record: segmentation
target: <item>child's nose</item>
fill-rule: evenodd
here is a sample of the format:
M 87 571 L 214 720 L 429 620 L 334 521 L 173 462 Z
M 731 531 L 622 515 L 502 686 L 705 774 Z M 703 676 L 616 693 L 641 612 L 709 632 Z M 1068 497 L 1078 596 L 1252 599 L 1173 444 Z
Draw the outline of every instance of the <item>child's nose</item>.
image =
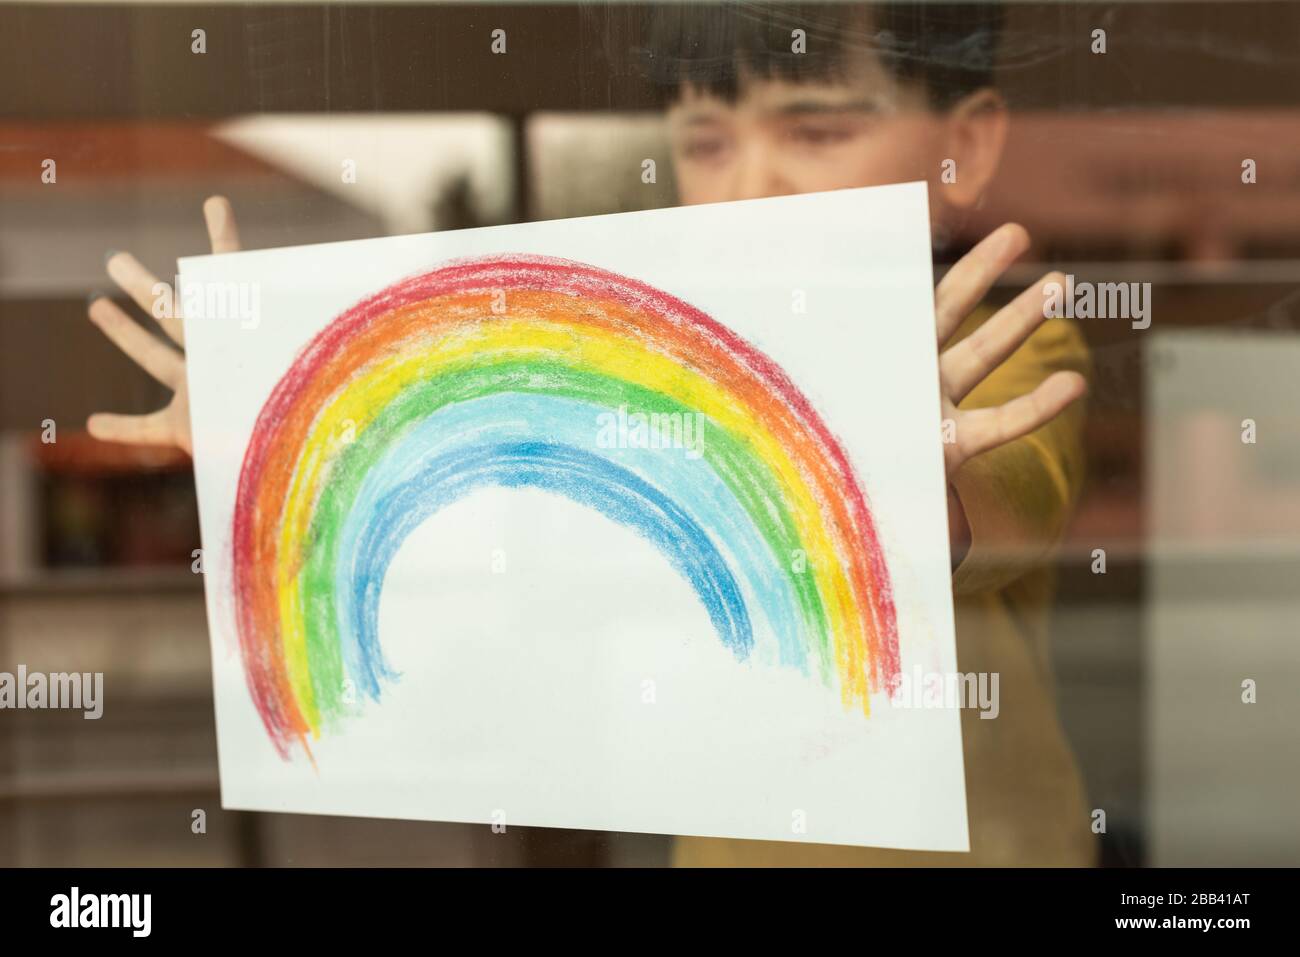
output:
M 795 190 L 786 182 L 772 162 L 770 150 L 764 149 L 759 146 L 752 146 L 741 151 L 736 168 L 733 183 L 733 199 L 754 199 L 774 196 L 787 195 Z

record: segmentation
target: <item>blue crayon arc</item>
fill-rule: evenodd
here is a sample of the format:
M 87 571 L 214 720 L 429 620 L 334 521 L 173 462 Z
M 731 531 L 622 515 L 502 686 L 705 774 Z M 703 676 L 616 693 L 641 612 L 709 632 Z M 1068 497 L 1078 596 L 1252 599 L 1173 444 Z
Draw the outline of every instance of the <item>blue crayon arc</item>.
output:
M 457 448 L 426 461 L 422 468 L 376 502 L 359 535 L 346 588 L 352 592 L 347 630 L 352 631 L 360 667 L 355 673 L 362 691 L 377 700 L 380 680 L 394 674 L 384 662 L 378 639 L 379 603 L 387 570 L 402 543 L 427 517 L 483 487 L 536 488 L 592 508 L 650 541 L 691 585 L 725 646 L 740 660 L 747 660 L 753 648 L 753 628 L 738 584 L 707 532 L 678 505 L 634 472 L 585 450 L 546 442 L 526 441 Z

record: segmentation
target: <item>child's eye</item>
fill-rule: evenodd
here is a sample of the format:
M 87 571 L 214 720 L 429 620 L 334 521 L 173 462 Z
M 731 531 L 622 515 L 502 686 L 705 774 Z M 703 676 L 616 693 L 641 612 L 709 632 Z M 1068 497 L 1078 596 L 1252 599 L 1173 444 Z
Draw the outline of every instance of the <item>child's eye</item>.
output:
M 788 132 L 788 137 L 797 144 L 817 147 L 833 145 L 847 141 L 853 136 L 853 130 L 845 127 L 830 127 L 802 124 L 792 127 Z
M 687 159 L 697 161 L 707 161 L 720 157 L 726 148 L 725 142 L 719 138 L 702 138 L 688 141 L 681 146 L 681 155 Z

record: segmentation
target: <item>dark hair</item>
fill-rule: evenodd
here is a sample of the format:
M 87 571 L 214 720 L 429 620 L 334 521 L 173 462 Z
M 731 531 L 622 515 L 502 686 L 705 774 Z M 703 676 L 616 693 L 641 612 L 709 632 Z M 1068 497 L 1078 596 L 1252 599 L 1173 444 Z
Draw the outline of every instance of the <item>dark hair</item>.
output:
M 971 92 L 991 84 L 995 55 L 1003 18 L 1000 3 L 765 3 L 754 0 L 727 0 L 723 2 L 658 6 L 650 12 L 642 59 L 663 101 L 671 103 L 688 83 L 734 102 L 742 74 L 804 82 L 842 79 L 853 51 L 869 51 L 880 57 L 889 72 L 901 82 L 921 82 L 933 109 L 945 109 Z M 792 31 L 797 28 L 806 32 L 806 53 L 792 52 Z

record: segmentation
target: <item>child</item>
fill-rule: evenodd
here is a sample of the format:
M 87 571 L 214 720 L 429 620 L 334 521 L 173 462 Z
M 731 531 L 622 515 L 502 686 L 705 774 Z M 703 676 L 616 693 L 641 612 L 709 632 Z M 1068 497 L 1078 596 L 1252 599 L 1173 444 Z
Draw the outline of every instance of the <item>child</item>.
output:
M 1046 614 L 1052 590 L 1048 552 L 1065 525 L 1084 476 L 1080 435 L 1089 358 L 1078 332 L 1063 319 L 1044 320 L 1042 285 L 1061 278 L 1048 275 L 996 313 L 978 306 L 999 275 L 1029 247 L 1024 229 L 1008 224 L 994 231 L 953 265 L 937 286 L 935 300 L 943 417 L 951 422 L 950 440 L 944 443 L 960 672 L 997 673 L 1000 702 L 992 721 L 967 708 L 962 714 L 971 854 L 930 854 L 805 844 L 680 838 L 673 853 L 678 864 L 1091 864 L 1095 853 L 1077 769 L 1056 717 L 1047 658 Z M 949 235 L 996 174 L 1008 122 L 1004 101 L 989 83 L 1001 12 L 982 4 L 859 7 L 837 5 L 672 7 L 655 12 L 645 52 L 669 101 L 667 115 L 682 202 L 714 202 L 923 179 L 929 181 L 934 235 Z M 167 408 L 146 416 L 92 415 L 88 429 L 103 440 L 191 446 L 183 357 L 131 322 L 108 298 L 90 303 L 90 318 L 145 370 L 176 391 Z M 108 274 L 148 312 L 156 280 L 128 253 L 109 257 Z M 216 196 L 203 207 L 214 253 L 239 248 L 230 203 Z M 165 333 L 181 345 L 180 322 L 163 318 Z

